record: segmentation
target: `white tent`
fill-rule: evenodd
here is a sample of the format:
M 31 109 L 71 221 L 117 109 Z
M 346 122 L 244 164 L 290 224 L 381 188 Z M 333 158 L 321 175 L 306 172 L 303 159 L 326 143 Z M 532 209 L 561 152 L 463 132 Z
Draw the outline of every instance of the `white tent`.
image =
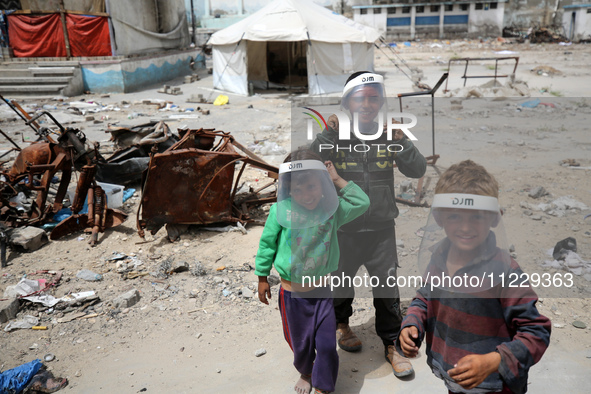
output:
M 249 83 L 258 88 L 272 87 L 307 88 L 309 94 L 316 95 L 341 91 L 348 75 L 354 71 L 364 70 L 373 71 L 373 46 L 380 34 L 374 29 L 355 22 L 314 3 L 309 0 L 275 0 L 252 15 L 229 27 L 213 34 L 208 43 L 213 46 L 213 74 L 214 88 L 247 96 Z

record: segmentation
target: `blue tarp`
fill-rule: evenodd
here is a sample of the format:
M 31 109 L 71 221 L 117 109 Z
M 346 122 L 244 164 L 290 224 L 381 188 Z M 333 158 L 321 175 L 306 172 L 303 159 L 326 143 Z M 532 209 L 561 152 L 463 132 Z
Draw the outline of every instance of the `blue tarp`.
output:
M 39 370 L 42 366 L 41 360 L 37 359 L 30 362 L 0 373 L 0 394 L 16 394 L 21 392 L 26 386 L 32 378 Z

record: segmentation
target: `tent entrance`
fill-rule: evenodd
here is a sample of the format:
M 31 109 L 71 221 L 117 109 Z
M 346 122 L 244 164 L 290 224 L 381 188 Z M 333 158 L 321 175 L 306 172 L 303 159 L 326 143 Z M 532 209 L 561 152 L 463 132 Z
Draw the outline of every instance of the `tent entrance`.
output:
M 257 90 L 270 90 L 270 89 L 295 91 L 302 93 L 306 93 L 308 89 L 307 50 L 307 41 L 284 42 L 274 41 L 263 42 L 255 41 L 247 41 L 248 82 Z

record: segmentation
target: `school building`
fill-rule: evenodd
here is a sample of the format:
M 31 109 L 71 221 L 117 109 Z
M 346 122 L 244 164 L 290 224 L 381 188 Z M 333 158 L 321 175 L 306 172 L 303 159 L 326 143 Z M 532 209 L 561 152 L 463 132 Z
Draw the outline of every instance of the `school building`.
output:
M 491 2 L 477 1 L 440 1 L 411 3 L 406 0 L 407 3 L 363 5 L 353 6 L 353 19 L 357 22 L 374 27 L 391 40 L 402 39 L 473 37 L 481 36 L 486 37 L 501 36 L 502 32 L 505 6 L 505 0 Z

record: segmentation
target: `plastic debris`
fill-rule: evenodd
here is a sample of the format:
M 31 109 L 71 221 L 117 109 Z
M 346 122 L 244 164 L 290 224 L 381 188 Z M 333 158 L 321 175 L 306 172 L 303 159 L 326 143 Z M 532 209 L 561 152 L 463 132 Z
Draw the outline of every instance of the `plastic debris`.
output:
M 30 315 L 26 315 L 20 320 L 15 320 L 8 323 L 4 329 L 5 332 L 10 332 L 17 329 L 30 329 L 35 326 L 37 326 L 39 322 L 38 318 Z
M 219 106 L 224 105 L 229 103 L 229 97 L 225 95 L 220 95 L 222 94 L 218 95 L 214 101 L 213 105 Z
M 0 373 L 0 393 L 20 393 L 26 386 L 35 374 L 41 369 L 42 365 L 41 360 L 35 358 L 35 360 L 12 369 L 10 369 Z
M 535 108 L 539 105 L 541 101 L 537 98 L 536 99 L 527 101 L 523 103 L 520 104 L 520 106 L 527 108 Z
M 86 269 L 83 269 L 78 272 L 76 276 L 81 279 L 88 281 L 98 281 L 102 280 L 102 275 Z
M 576 239 L 572 237 L 567 238 L 562 240 L 557 243 L 554 248 L 552 255 L 556 260 L 564 260 L 570 251 L 577 252 L 577 246 Z

